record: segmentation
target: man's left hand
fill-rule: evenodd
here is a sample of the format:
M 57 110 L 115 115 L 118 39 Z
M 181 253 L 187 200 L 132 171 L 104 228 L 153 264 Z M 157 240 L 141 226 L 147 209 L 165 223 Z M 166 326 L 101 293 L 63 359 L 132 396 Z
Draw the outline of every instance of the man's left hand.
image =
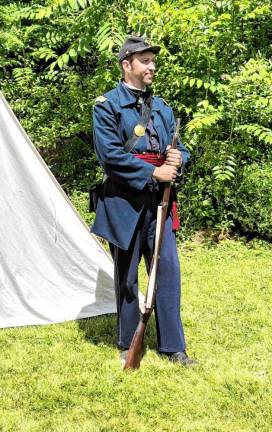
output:
M 180 168 L 182 164 L 182 158 L 180 150 L 171 148 L 171 146 L 167 146 L 166 153 L 166 164 L 174 166 L 178 168 Z

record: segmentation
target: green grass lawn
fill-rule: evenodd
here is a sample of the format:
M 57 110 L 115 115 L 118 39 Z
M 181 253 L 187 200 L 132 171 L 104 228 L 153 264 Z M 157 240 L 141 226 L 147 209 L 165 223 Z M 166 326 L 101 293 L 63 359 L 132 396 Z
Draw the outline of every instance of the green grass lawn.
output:
M 201 431 L 272 431 L 272 396 L 271 379 L 272 365 L 271 325 L 272 282 L 271 249 L 259 248 L 251 249 L 233 241 L 227 241 L 209 249 L 198 246 L 181 247 L 181 261 L 183 272 L 183 303 L 182 314 L 187 340 L 189 354 L 199 360 L 199 365 L 189 370 L 157 357 L 154 324 L 151 320 L 146 339 L 147 351 L 139 370 L 135 372 L 123 372 L 120 365 L 118 351 L 115 346 L 115 316 L 107 316 L 55 325 L 0 330 L 0 431 L 87 432 L 154 431 L 158 432 Z M 146 279 L 142 268 L 141 273 L 142 286 L 146 286 Z

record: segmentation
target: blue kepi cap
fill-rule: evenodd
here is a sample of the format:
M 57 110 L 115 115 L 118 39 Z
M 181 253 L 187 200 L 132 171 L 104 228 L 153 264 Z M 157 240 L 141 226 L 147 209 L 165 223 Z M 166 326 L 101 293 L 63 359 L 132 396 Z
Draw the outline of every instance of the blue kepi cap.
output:
M 119 62 L 123 61 L 126 58 L 130 56 L 135 53 L 139 53 L 147 51 L 151 51 L 156 54 L 160 51 L 160 47 L 151 45 L 148 39 L 141 37 L 133 36 L 126 39 L 119 52 L 118 57 Z

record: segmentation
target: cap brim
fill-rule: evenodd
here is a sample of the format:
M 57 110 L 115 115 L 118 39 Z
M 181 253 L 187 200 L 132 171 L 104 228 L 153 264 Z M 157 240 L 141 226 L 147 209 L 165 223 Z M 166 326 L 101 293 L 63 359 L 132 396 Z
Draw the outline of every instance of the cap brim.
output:
M 142 47 L 134 48 L 133 51 L 126 55 L 126 53 L 120 53 L 119 51 L 118 58 L 119 62 L 121 62 L 132 55 L 136 53 L 140 53 L 150 51 L 156 54 L 159 53 L 159 52 L 161 48 L 160 46 L 145 46 L 147 47 Z
M 150 47 L 140 48 L 139 49 L 134 51 L 134 53 L 139 53 L 143 52 L 150 51 L 156 54 L 159 53 L 159 52 L 161 48 L 160 46 L 148 46 Z

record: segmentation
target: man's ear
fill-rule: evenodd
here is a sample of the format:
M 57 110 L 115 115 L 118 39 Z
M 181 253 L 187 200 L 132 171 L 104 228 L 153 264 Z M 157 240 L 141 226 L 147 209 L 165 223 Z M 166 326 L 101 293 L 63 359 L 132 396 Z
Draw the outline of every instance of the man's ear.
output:
M 131 63 L 127 60 L 126 59 L 122 61 L 122 66 L 124 71 L 130 71 L 131 69 Z

